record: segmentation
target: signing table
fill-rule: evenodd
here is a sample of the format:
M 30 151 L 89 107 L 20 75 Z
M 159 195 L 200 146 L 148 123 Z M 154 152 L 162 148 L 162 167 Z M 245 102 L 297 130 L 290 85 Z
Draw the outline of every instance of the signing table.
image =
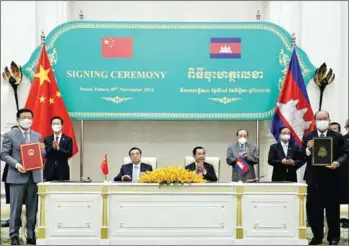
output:
M 38 244 L 47 245 L 77 244 L 82 245 L 228 245 L 236 244 L 255 245 L 307 245 L 304 204 L 306 192 L 306 185 L 299 183 L 224 183 L 190 184 L 177 187 L 167 187 L 157 184 L 105 183 L 60 183 L 48 182 L 39 184 L 39 209 Z

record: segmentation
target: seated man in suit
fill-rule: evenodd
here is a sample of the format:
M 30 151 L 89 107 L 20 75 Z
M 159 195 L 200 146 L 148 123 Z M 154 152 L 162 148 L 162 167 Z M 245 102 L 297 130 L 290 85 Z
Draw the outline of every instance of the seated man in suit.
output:
M 228 165 L 232 166 L 232 181 L 236 182 L 237 181 L 241 181 L 243 182 L 256 179 L 256 175 L 253 167 L 259 163 L 259 156 L 258 151 L 256 145 L 248 143 L 248 132 L 244 129 L 239 129 L 236 134 L 237 139 L 237 143 L 234 143 L 228 146 L 227 152 L 227 156 L 226 161 Z M 236 164 L 239 157 L 243 157 L 249 166 L 248 171 L 244 174 L 240 173 Z
M 297 182 L 297 169 L 304 163 L 302 154 L 300 150 L 296 145 L 289 141 L 290 139 L 290 130 L 286 127 L 282 127 L 279 131 L 280 142 L 271 145 L 268 156 L 268 164 L 274 167 L 273 168 L 272 181 L 284 181 Z
M 204 148 L 200 146 L 193 148 L 193 156 L 195 160 L 196 161 L 186 166 L 185 169 L 192 171 L 196 171 L 197 174 L 201 174 L 205 180 L 215 182 L 218 180 L 214 169 L 213 165 L 210 164 L 205 162 L 205 155 L 206 153 Z
M 131 163 L 122 165 L 119 173 L 114 179 L 114 181 L 129 181 L 136 182 L 140 176 L 144 173 L 148 171 L 153 171 L 152 166 L 148 164 L 142 163 L 141 162 L 141 158 L 142 152 L 139 148 L 135 147 L 134 147 L 129 150 L 129 156 L 131 160 Z
M 70 169 L 68 164 L 68 160 L 72 155 L 73 144 L 72 143 L 72 138 L 62 133 L 63 124 L 63 120 L 60 116 L 56 116 L 51 119 L 51 126 L 54 134 L 48 136 L 44 139 L 44 143 L 46 147 L 46 161 L 43 174 L 45 181 L 55 181 L 70 180 Z

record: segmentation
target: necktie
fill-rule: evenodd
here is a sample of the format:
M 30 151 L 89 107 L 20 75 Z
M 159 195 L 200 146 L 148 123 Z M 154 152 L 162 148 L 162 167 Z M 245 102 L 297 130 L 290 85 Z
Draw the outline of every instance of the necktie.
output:
M 29 134 L 26 130 L 24 133 L 25 143 L 28 143 L 29 141 Z
M 244 150 L 244 145 L 240 145 L 240 152 L 243 152 Z
M 320 133 L 320 137 L 324 137 L 326 136 L 322 133 L 321 135 Z
M 58 144 L 59 138 L 57 135 L 56 140 L 57 145 Z

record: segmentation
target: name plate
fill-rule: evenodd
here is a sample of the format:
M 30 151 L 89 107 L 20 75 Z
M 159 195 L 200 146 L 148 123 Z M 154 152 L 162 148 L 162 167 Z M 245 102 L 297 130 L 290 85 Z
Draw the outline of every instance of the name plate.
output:
M 313 161 L 313 166 L 329 166 L 332 164 L 333 160 L 333 138 L 328 137 L 324 137 L 320 138 L 316 137 L 312 139 L 314 140 L 313 151 L 312 155 Z
M 264 120 L 271 119 L 285 76 L 292 52 L 292 37 L 283 28 L 268 22 L 195 23 L 157 22 L 110 22 L 74 21 L 58 26 L 48 35 L 45 41 L 48 54 L 62 97 L 70 115 L 75 120 Z M 302 49 L 296 48 L 305 83 L 313 76 L 315 69 Z M 41 47 L 37 47 L 27 64 L 23 65 L 23 71 L 29 79 L 33 79 Z

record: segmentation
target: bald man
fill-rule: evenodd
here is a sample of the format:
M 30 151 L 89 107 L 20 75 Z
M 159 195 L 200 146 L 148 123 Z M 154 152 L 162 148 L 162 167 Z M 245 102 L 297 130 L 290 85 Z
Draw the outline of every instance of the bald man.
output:
M 303 136 L 302 151 L 307 163 L 304 178 L 308 186 L 307 191 L 307 203 L 306 205 L 308 220 L 313 233 L 313 237 L 309 244 L 312 245 L 321 245 L 324 234 L 324 209 L 326 212 L 326 217 L 329 230 L 327 235 L 327 239 L 330 245 L 338 245 L 340 237 L 340 189 L 338 188 L 340 185 L 340 166 L 345 164 L 347 149 L 346 141 L 342 135 L 329 129 L 330 123 L 330 116 L 328 112 L 324 111 L 319 111 L 314 116 L 316 126 L 315 130 Z M 333 163 L 329 166 L 313 166 L 312 159 L 313 137 L 323 137 L 332 138 L 333 146 Z

